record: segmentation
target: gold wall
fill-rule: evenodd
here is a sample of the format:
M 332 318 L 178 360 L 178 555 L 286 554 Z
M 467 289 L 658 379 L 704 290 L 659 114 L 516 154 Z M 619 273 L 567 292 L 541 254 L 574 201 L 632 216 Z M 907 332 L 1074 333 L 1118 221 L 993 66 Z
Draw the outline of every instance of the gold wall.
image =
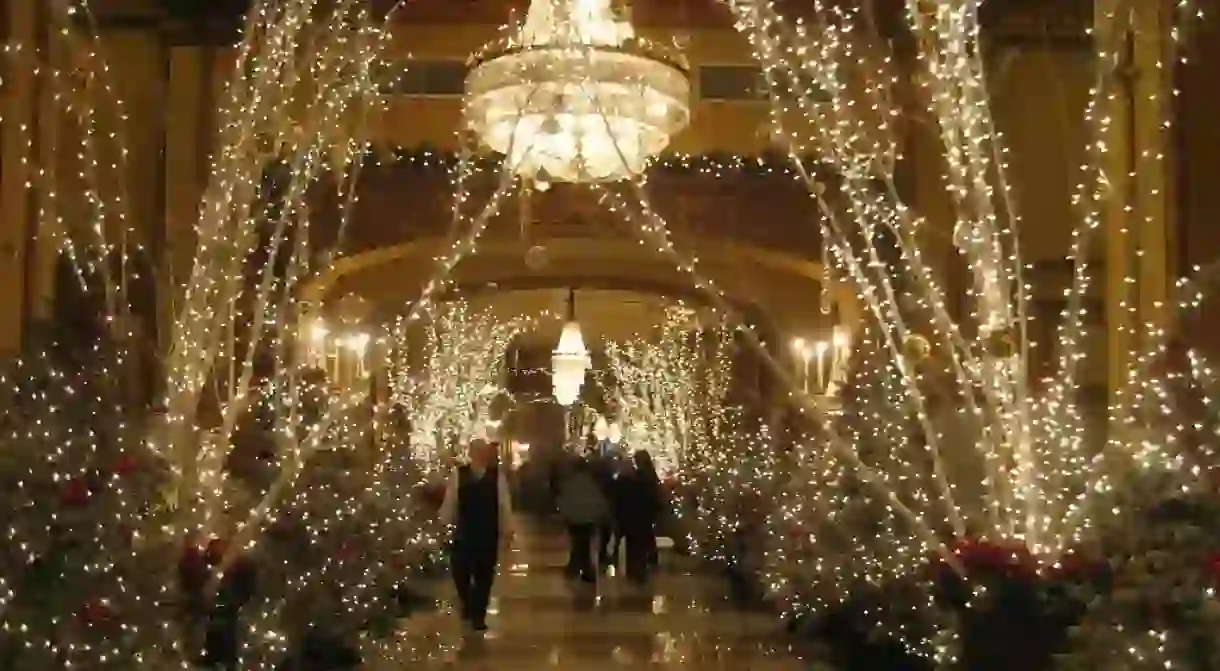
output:
M 716 151 L 753 155 L 767 148 L 769 135 L 764 131 L 768 105 L 761 103 L 735 102 L 705 102 L 695 106 L 689 128 L 676 138 L 670 149 L 675 152 L 693 154 Z M 456 149 L 455 133 L 461 126 L 461 101 L 457 99 L 403 99 L 392 102 L 389 110 L 379 120 L 379 135 L 393 144 L 406 147 L 425 145 L 447 149 Z M 497 35 L 495 25 L 419 25 L 400 24 L 395 27 L 395 38 L 390 56 L 394 58 L 461 60 L 495 39 Z M 706 64 L 729 65 L 751 63 L 747 45 L 734 30 L 690 30 L 686 52 L 693 68 Z M 664 39 L 666 35 L 640 30 L 644 37 Z
M 125 175 L 130 220 L 139 240 L 158 254 L 165 286 L 178 287 L 184 279 L 193 253 L 193 222 L 205 182 L 217 99 L 231 55 L 228 49 L 199 46 L 170 46 L 156 28 L 104 28 L 103 46 L 110 65 L 109 79 L 125 103 L 126 120 L 117 131 L 128 137 Z M 1013 190 L 1022 218 L 1024 251 L 1036 270 L 1051 278 L 1057 265 L 1044 263 L 1064 258 L 1075 217 L 1069 205 L 1086 138 L 1081 117 L 1092 68 L 1089 50 L 1034 45 L 995 55 L 990 61 L 997 122 L 1011 148 Z M 46 269 L 28 268 L 23 255 L 25 238 L 36 231 L 36 204 L 26 200 L 22 162 L 25 138 L 20 124 L 45 112 L 48 101 L 37 102 L 18 85 L 5 87 L 0 222 L 0 314 L 0 352 L 19 348 L 24 320 L 44 312 L 52 298 Z M 941 181 L 940 143 L 928 119 L 913 118 L 902 127 L 908 143 L 905 180 L 912 203 L 931 223 L 926 244 L 932 257 L 939 255 L 946 276 L 960 284 L 967 280 L 952 268 L 948 231 L 951 219 Z M 742 102 L 701 102 L 695 106 L 691 127 L 674 141 L 674 151 L 693 153 L 722 152 L 753 154 L 768 147 L 765 104 Z M 1213 148 L 1195 155 L 1195 145 L 1185 147 L 1193 156 L 1183 167 L 1192 186 L 1185 200 L 1189 226 L 1177 238 L 1192 263 L 1214 243 L 1217 190 L 1205 187 L 1216 168 L 1214 115 L 1186 113 L 1192 143 Z M 398 145 L 451 147 L 460 119 L 460 100 L 398 98 L 378 121 L 381 139 Z M 432 25 L 397 25 L 393 56 L 425 58 L 460 58 L 494 37 L 490 25 Z M 749 64 L 745 42 L 731 30 L 708 28 L 688 31 L 691 64 Z M 35 35 L 33 3 L 16 0 L 4 3 L 8 31 L 17 38 Z M 1196 86 L 1192 95 L 1216 97 L 1215 86 Z M 1198 40 L 1214 53 L 1218 40 Z M 167 313 L 174 302 L 166 298 L 161 308 Z M 46 266 L 45 243 L 38 259 Z

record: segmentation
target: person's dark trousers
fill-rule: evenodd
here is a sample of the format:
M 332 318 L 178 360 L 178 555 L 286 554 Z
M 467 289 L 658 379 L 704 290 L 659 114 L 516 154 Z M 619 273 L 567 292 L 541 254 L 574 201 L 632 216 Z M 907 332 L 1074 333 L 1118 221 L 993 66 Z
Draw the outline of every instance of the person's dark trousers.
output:
M 656 555 L 656 535 L 647 529 L 629 529 L 625 535 L 626 575 L 629 580 L 641 583 L 646 582 L 654 565 L 652 558 Z
M 600 565 L 603 570 L 618 563 L 619 548 L 622 538 L 617 525 L 613 523 L 607 523 L 599 527 L 598 542 Z
M 585 582 L 592 582 L 596 580 L 595 569 L 593 562 L 592 545 L 595 528 L 594 524 L 569 524 L 570 551 L 569 570 L 574 574 L 578 574 Z
M 486 616 L 495 575 L 498 556 L 497 542 L 493 540 L 478 542 L 455 542 L 451 549 L 451 569 L 458 595 L 462 619 L 467 621 L 477 628 L 484 628 L 486 624 Z

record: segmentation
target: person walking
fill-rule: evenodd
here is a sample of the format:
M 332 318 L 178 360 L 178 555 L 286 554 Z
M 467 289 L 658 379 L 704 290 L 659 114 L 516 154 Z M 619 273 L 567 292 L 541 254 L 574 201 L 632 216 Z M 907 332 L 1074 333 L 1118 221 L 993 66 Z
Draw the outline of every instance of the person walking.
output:
M 618 479 L 619 472 L 623 469 L 623 464 L 617 459 L 611 456 L 603 456 L 595 461 L 594 473 L 608 506 L 608 513 L 597 529 L 597 549 L 600 569 L 604 573 L 609 567 L 617 565 L 619 556 L 618 549 L 621 543 L 622 537 L 620 530 L 620 483 Z
M 560 516 L 568 528 L 570 544 L 568 572 L 588 583 L 596 582 L 593 547 L 595 533 L 600 524 L 604 524 L 610 514 L 609 503 L 589 461 L 584 458 L 573 461 L 570 469 L 561 482 L 558 506 Z
M 637 583 L 646 583 L 657 554 L 656 526 L 660 518 L 662 506 L 661 486 L 650 454 L 642 449 L 632 455 L 634 469 L 621 475 L 623 492 L 622 525 L 621 532 L 625 540 L 626 573 L 628 580 Z
M 496 465 L 497 451 L 494 445 L 476 438 L 469 446 L 469 463 L 456 468 L 450 479 L 440 511 L 441 520 L 453 527 L 450 555 L 451 572 L 456 586 L 462 620 L 477 632 L 487 630 L 486 616 L 497 566 L 500 543 L 512 534 L 512 510 L 510 490 L 503 470 Z

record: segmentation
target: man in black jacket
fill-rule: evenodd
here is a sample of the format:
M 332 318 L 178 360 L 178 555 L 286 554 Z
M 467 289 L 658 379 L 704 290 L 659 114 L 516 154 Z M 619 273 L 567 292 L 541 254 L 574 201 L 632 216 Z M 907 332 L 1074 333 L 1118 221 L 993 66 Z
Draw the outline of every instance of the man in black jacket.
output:
M 495 446 L 478 438 L 469 445 L 470 463 L 457 468 L 451 476 L 440 511 L 442 520 L 454 527 L 450 555 L 451 569 L 457 590 L 462 619 L 478 632 L 487 630 L 486 615 L 496 570 L 500 543 L 512 534 L 511 497 L 505 474 L 496 464 L 497 451 Z
M 606 500 L 609 505 L 610 513 L 598 530 L 599 565 L 603 571 L 618 564 L 618 548 L 622 541 L 621 526 L 621 517 L 622 499 L 621 484 L 617 479 L 621 466 L 617 459 L 607 456 L 598 458 L 593 463 L 595 476 Z

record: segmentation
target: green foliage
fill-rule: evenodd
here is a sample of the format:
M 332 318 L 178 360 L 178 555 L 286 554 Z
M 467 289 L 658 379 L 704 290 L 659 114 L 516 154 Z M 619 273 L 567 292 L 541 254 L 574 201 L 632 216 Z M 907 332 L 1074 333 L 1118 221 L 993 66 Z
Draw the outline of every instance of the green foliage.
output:
M 354 647 L 361 632 L 376 638 L 391 634 L 401 610 L 400 589 L 430 558 L 437 548 L 440 532 L 428 512 L 417 505 L 425 474 L 409 455 L 392 454 L 373 462 L 369 447 L 357 435 L 338 430 L 326 448 L 309 458 L 290 498 L 278 509 L 252 559 L 259 574 L 257 592 L 244 619 L 250 625 L 242 661 L 243 667 L 272 666 L 287 655 L 296 654 L 318 636 Z
M 0 550 L 0 668 L 12 671 L 75 668 L 103 671 L 135 671 L 155 662 L 157 668 L 172 669 L 178 658 L 173 620 L 176 555 L 173 542 L 161 530 L 165 512 L 162 493 L 169 476 L 166 467 L 143 440 L 152 418 L 126 406 L 114 391 L 126 363 L 122 355 L 99 352 L 87 371 L 64 369 L 44 354 L 11 363 L 0 375 L 0 411 L 6 419 L 0 441 L 0 531 L 5 537 Z
M 1105 519 L 1096 531 L 1100 555 L 1107 558 L 1110 570 L 1107 580 L 1089 582 L 1088 608 L 1079 626 L 1073 630 L 1070 647 L 1061 658 L 1060 668 L 1069 671 L 1104 668 L 1118 671 L 1169 668 L 1201 671 L 1220 667 L 1220 605 L 1215 590 L 1220 581 L 1220 495 L 1205 488 L 1183 488 L 1183 473 L 1151 469 L 1139 472 L 1121 483 L 1120 513 Z

